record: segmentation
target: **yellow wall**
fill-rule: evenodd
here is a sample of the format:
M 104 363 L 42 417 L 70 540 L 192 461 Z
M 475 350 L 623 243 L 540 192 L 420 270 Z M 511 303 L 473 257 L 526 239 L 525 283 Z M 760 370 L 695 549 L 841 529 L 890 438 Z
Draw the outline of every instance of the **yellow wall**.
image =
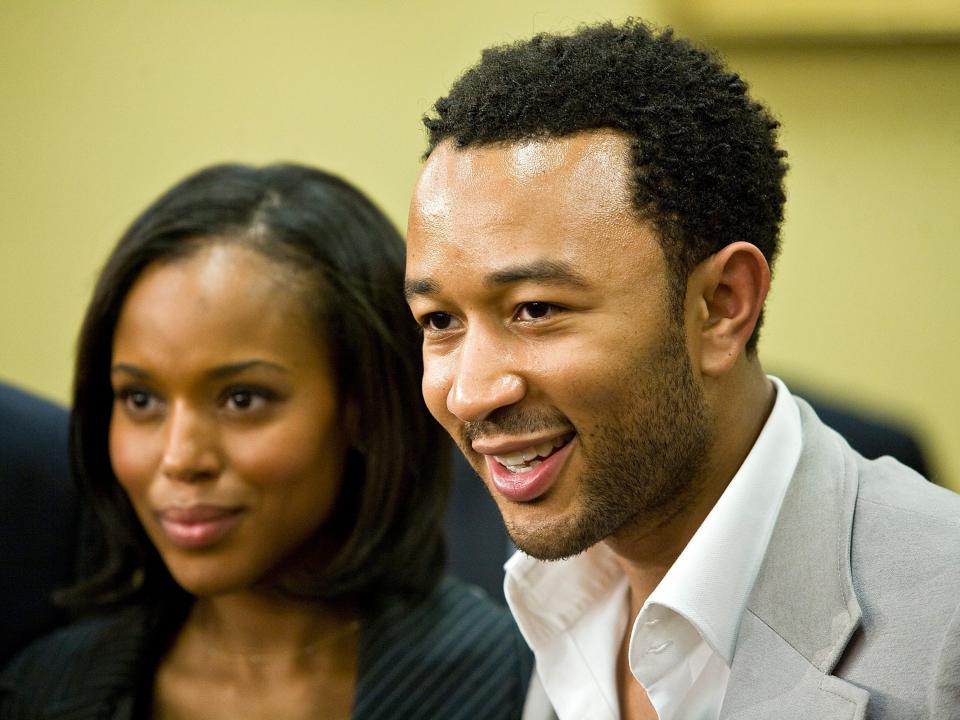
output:
M 297 160 L 333 169 L 368 190 L 401 226 L 425 138 L 418 118 L 486 45 L 633 13 L 664 21 L 671 18 L 655 0 L 420 2 L 241 1 L 67 2 L 0 0 L 0 329 L 0 377 L 64 401 L 69 393 L 71 348 L 98 267 L 127 222 L 163 189 L 192 169 L 217 161 Z M 777 275 L 762 352 L 770 368 L 866 406 L 905 417 L 926 432 L 941 481 L 960 489 L 960 431 L 955 418 L 960 392 L 952 361 L 959 354 L 958 292 L 951 276 L 960 265 L 956 239 L 960 223 L 960 204 L 954 201 L 960 175 L 960 45 L 849 47 L 780 45 L 727 46 L 728 57 L 785 122 L 783 141 L 791 155 L 786 249 Z
M 933 461 L 937 480 L 960 490 L 960 380 L 956 371 L 960 350 L 960 201 L 960 49 L 960 45 L 739 47 L 727 49 L 726 57 L 750 79 L 756 94 L 774 108 L 784 124 L 782 140 L 790 155 L 784 250 L 774 282 L 766 333 L 760 347 L 767 366 L 841 398 L 908 420 L 925 434 Z

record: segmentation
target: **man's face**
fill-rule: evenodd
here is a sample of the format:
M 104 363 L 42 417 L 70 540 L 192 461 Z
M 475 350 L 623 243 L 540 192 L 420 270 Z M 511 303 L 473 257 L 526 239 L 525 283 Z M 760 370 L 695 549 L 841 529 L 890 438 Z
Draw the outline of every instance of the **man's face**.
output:
M 704 398 L 690 364 L 683 327 L 671 313 L 664 255 L 649 224 L 639 219 L 631 204 L 629 142 L 611 131 L 592 131 L 557 139 L 456 149 L 448 140 L 431 153 L 416 188 L 409 219 L 407 293 L 412 312 L 424 330 L 424 398 L 433 415 L 453 436 L 496 500 L 512 538 L 527 553 L 547 560 L 576 554 L 633 522 L 654 526 L 681 503 L 708 451 L 709 433 Z

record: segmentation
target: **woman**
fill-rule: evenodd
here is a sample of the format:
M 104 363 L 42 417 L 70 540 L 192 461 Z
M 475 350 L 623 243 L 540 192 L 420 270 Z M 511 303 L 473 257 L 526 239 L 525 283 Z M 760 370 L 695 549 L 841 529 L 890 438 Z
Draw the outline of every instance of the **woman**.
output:
M 105 265 L 86 316 L 79 340 L 70 439 L 76 479 L 103 527 L 102 566 L 63 599 L 88 611 L 86 618 L 32 645 L 7 668 L 0 683 L 0 716 L 95 718 L 518 718 L 530 669 L 528 653 L 505 613 L 452 579 L 441 580 L 443 553 L 441 520 L 448 480 L 447 445 L 419 399 L 419 341 L 402 299 L 403 243 L 387 219 L 357 189 L 323 172 L 291 164 L 256 168 L 225 164 L 201 171 L 171 188 L 132 224 Z

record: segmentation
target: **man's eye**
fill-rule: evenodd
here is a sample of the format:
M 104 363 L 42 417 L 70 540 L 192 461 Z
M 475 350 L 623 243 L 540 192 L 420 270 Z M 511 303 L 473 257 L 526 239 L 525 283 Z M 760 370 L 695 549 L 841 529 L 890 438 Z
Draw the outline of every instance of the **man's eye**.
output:
M 546 318 L 553 314 L 557 309 L 555 305 L 545 302 L 531 302 L 520 305 L 515 316 L 519 320 L 537 320 Z
M 443 331 L 451 329 L 455 324 L 455 319 L 450 314 L 442 312 L 434 312 L 425 316 L 422 323 L 424 330 L 431 331 Z

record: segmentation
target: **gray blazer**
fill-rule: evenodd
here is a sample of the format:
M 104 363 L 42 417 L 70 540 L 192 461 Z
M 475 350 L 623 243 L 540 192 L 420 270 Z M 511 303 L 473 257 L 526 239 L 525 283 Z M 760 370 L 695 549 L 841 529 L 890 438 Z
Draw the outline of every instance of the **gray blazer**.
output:
M 760 573 L 741 623 L 735 657 L 721 716 L 722 720 L 943 720 L 960 718 L 960 496 L 932 484 L 890 457 L 868 462 L 819 419 L 806 403 L 799 399 L 804 449 L 784 502 Z
M 804 448 L 786 495 L 763 564 L 740 625 L 735 655 L 720 718 L 729 720 L 960 720 L 960 496 L 933 484 L 890 457 L 866 461 L 840 435 L 822 423 L 808 404 L 799 398 Z M 523 720 L 555 718 L 541 685 L 533 678 Z

